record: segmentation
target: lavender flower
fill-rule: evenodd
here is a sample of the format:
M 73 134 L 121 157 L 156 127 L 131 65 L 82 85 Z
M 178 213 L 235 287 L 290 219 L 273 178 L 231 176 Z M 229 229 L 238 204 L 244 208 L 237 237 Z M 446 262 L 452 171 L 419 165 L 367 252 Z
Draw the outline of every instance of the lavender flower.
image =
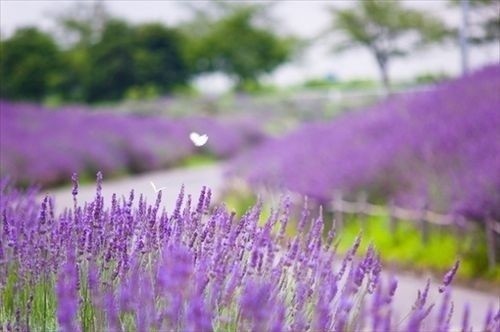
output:
M 77 317 L 79 304 L 77 292 L 77 276 L 78 272 L 73 252 L 69 252 L 68 259 L 59 275 L 56 287 L 57 301 L 58 301 L 57 310 L 57 320 L 62 331 L 80 331 L 77 322 Z
M 186 319 L 188 323 L 187 330 L 190 331 L 195 331 L 204 332 L 213 331 L 211 314 L 207 308 L 204 300 L 202 296 L 198 295 L 193 299 L 190 300 L 187 308 Z
M 437 86 L 430 91 L 394 97 L 370 108 L 340 115 L 332 121 L 306 124 L 282 138 L 267 141 L 233 162 L 232 173 L 244 176 L 253 187 L 264 185 L 288 189 L 325 204 L 330 202 L 335 191 L 340 190 L 347 195 L 354 195 L 362 189 L 379 198 L 393 199 L 399 205 L 414 207 L 423 200 L 429 201 L 431 210 L 454 213 L 472 220 L 483 220 L 489 216 L 500 221 L 500 157 L 500 111 L 500 64 L 489 66 L 469 75 Z
M 439 291 L 440 293 L 444 292 L 445 288 L 450 285 L 458 269 L 459 265 L 459 260 L 457 260 L 453 266 L 444 276 L 442 285 L 439 287 Z
M 243 317 L 251 322 L 254 330 L 263 330 L 272 313 L 273 304 L 271 299 L 269 297 L 271 293 L 272 285 L 265 283 L 261 283 L 251 280 L 247 282 L 242 295 L 240 305 L 242 318 Z
M 348 254 L 342 259 L 322 242 L 323 218 L 304 219 L 303 232 L 289 239 L 281 232 L 289 217 L 289 201 L 284 200 L 263 226 L 259 221 L 262 206 L 257 205 L 239 220 L 222 205 L 210 210 L 206 201 L 209 191 L 193 205 L 180 194 L 173 212 L 167 214 L 159 194 L 152 206 L 142 199 L 135 203 L 133 190 L 128 199 L 118 200 L 114 194 L 110 208 L 101 205 L 103 198 L 101 188 L 97 186 L 96 199 L 79 206 L 75 196 L 75 211 L 67 209 L 59 215 L 54 214 L 50 197 L 37 203 L 35 191 L 20 191 L 0 180 L 0 254 L 0 297 L 24 291 L 32 294 L 27 310 L 22 296 L 0 303 L 0 325 L 32 330 L 44 329 L 70 331 L 85 329 L 124 331 L 132 330 L 185 331 L 240 330 L 272 331 L 309 330 L 319 331 L 372 329 L 376 331 L 401 330 L 395 319 L 399 309 L 393 306 L 392 298 L 397 290 L 397 281 L 392 277 L 386 286 L 381 273 L 382 267 L 375 250 L 372 246 L 359 262 L 354 255 L 360 246 L 361 238 L 357 238 Z M 431 287 L 429 281 L 419 294 L 405 324 L 407 332 L 425 329 L 447 332 L 452 313 L 449 303 L 450 282 L 458 266 L 458 262 L 445 278 L 446 286 L 443 302 L 436 317 L 431 316 L 433 304 L 427 304 Z M 55 308 L 55 317 L 46 321 L 40 320 L 40 303 L 44 303 L 40 289 L 46 289 L 47 308 Z M 485 323 L 487 330 L 496 331 L 500 315 L 489 311 Z M 464 325 L 467 330 L 472 324 L 465 314 Z M 206 214 L 206 218 L 198 218 L 200 213 Z
M 265 136 L 258 123 L 242 122 L 236 119 L 223 119 L 217 120 L 206 117 L 192 117 L 184 119 L 175 119 L 151 115 L 139 117 L 114 110 L 89 110 L 82 106 L 74 106 L 55 109 L 47 109 L 33 104 L 17 103 L 0 100 L 0 150 L 2 154 L 0 160 L 0 177 L 8 175 L 18 183 L 30 183 L 34 181 L 44 186 L 56 185 L 68 181 L 74 172 L 93 174 L 99 169 L 106 174 L 118 174 L 125 168 L 132 172 L 152 170 L 174 166 L 184 159 L 198 152 L 189 139 L 189 133 L 193 131 L 207 133 L 210 138 L 204 150 L 218 158 L 227 158 L 249 146 L 254 145 L 264 140 Z

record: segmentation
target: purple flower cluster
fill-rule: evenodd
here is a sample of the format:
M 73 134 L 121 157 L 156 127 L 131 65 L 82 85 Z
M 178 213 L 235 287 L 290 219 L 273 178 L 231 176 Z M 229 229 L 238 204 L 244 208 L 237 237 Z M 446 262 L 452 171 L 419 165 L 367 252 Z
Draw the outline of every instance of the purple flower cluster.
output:
M 49 197 L 37 204 L 34 191 L 22 192 L 13 188 L 6 180 L 1 181 L 0 276 L 0 294 L 3 299 L 22 290 L 30 290 L 42 285 L 55 293 L 56 309 L 42 317 L 56 316 L 57 325 L 49 328 L 65 331 L 85 330 L 140 331 L 219 331 L 223 330 L 284 331 L 393 331 L 449 330 L 451 311 L 448 303 L 449 291 L 448 287 L 439 313 L 434 315 L 433 306 L 427 303 L 429 285 L 419 293 L 413 308 L 404 321 L 397 318 L 392 302 L 398 283 L 392 278 L 386 284 L 381 277 L 381 265 L 376 251 L 371 246 L 361 258 L 357 254 L 360 243 L 359 236 L 349 252 L 341 259 L 332 247 L 333 230 L 326 241 L 322 237 L 324 226 L 321 214 L 311 222 L 306 232 L 308 213 L 304 212 L 297 237 L 289 238 L 284 236 L 289 220 L 289 203 L 285 200 L 264 223 L 260 221 L 262 204 L 258 204 L 238 219 L 223 206 L 210 206 L 210 190 L 203 188 L 197 202 L 189 195 L 185 197 L 182 188 L 173 212 L 167 212 L 161 202 L 161 191 L 152 205 L 132 191 L 128 197 L 111 196 L 110 208 L 104 208 L 99 174 L 95 200 L 79 204 L 77 197 L 77 178 L 73 177 L 75 206 L 58 215 L 53 214 L 54 204 Z M 34 318 L 22 297 L 0 303 L 1 318 L 0 326 L 34 330 L 41 330 L 42 323 Z M 486 331 L 497 331 L 500 323 L 500 311 L 495 315 L 488 313 L 485 325 Z M 35 292 L 35 303 L 43 302 L 39 292 Z M 468 324 L 467 316 L 462 320 Z
M 331 200 L 335 191 L 339 190 L 352 195 L 361 190 L 369 192 L 376 199 L 393 198 L 400 204 L 416 206 L 426 204 L 430 209 L 441 212 L 455 212 L 471 219 L 500 218 L 500 65 L 487 67 L 472 74 L 437 86 L 431 91 L 393 98 L 364 111 L 347 113 L 331 122 L 306 125 L 283 138 L 267 142 L 235 163 L 234 172 L 242 174 L 254 185 L 281 186 L 324 202 Z
M 229 157 L 247 146 L 254 144 L 263 139 L 264 135 L 257 124 L 237 119 L 226 121 L 204 117 L 179 119 L 175 120 L 157 116 L 144 116 L 111 112 L 93 112 L 80 107 L 73 107 L 51 110 L 29 104 L 18 104 L 0 100 L 0 175 L 8 175 L 21 183 L 29 183 L 36 182 L 42 185 L 52 185 L 68 179 L 73 172 L 94 174 L 99 170 L 112 174 L 127 172 L 138 172 L 172 166 L 177 164 L 183 159 L 196 153 L 208 153 L 220 158 Z M 210 135 L 207 145 L 200 149 L 195 147 L 189 139 L 189 134 L 192 131 Z

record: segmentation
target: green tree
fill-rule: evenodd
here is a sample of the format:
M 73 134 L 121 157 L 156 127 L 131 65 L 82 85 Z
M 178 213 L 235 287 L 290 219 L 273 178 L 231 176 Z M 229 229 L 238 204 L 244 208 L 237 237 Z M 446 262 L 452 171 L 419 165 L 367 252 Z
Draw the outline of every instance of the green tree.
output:
M 235 80 L 237 89 L 241 89 L 247 83 L 255 84 L 262 74 L 269 73 L 281 64 L 290 59 L 298 44 L 296 39 L 280 36 L 267 27 L 260 26 L 256 23 L 265 9 L 263 5 L 234 4 L 215 2 L 216 9 L 212 15 L 204 15 L 199 10 L 193 21 L 187 26 L 190 33 L 186 53 L 189 62 L 196 73 L 220 71 L 227 74 Z
M 183 40 L 179 32 L 174 29 L 170 29 L 159 23 L 151 23 L 142 25 L 136 27 L 134 32 L 135 36 L 133 57 L 134 65 L 134 84 L 140 87 L 144 87 L 153 86 L 161 93 L 170 91 L 175 86 L 185 84 L 189 76 L 189 71 L 182 53 L 182 44 Z
M 98 41 L 90 46 L 89 51 L 89 65 L 90 69 L 85 83 L 86 87 L 86 101 L 91 102 L 106 100 L 118 100 L 122 98 L 128 88 L 134 85 L 134 75 L 133 71 L 134 59 L 134 47 L 133 42 L 134 38 L 133 29 L 124 21 L 115 19 L 111 19 L 104 25 L 101 37 Z
M 104 27 L 111 18 L 111 17 L 103 1 L 88 2 L 78 2 L 60 12 L 53 15 L 56 25 L 55 35 L 61 46 L 61 57 L 65 70 L 63 71 L 57 86 L 57 92 L 60 97 L 65 100 L 78 101 L 84 101 L 88 99 L 89 89 L 92 84 L 92 73 L 90 54 L 91 47 L 101 39 Z
M 418 50 L 425 45 L 443 40 L 449 33 L 444 24 L 437 18 L 428 13 L 412 9 L 404 8 L 399 1 L 365 0 L 357 0 L 353 8 L 341 9 L 331 9 L 332 21 L 328 34 L 339 32 L 343 36 L 343 40 L 336 43 L 335 51 L 340 52 L 357 47 L 366 48 L 373 56 L 379 68 L 382 83 L 387 91 L 390 87 L 389 68 L 390 61 L 395 58 L 405 56 L 409 53 Z
M 26 99 L 39 101 L 51 91 L 57 83 L 60 72 L 61 61 L 58 47 L 51 36 L 33 27 L 28 27 L 17 30 L 13 36 L 0 42 L 0 97 L 10 99 Z
M 69 48 L 78 47 L 88 47 L 100 39 L 105 24 L 111 19 L 111 15 L 103 1 L 94 1 L 92 2 L 77 2 L 68 8 L 64 8 L 64 11 L 54 14 L 54 18 L 57 28 L 55 32 L 57 38 L 63 46 Z
M 80 65 L 86 69 L 80 77 L 86 101 L 91 102 L 122 99 L 130 90 L 137 91 L 153 91 L 160 93 L 171 91 L 173 87 L 184 84 L 190 75 L 181 51 L 181 44 L 183 40 L 177 31 L 156 23 L 132 26 L 124 21 L 116 19 L 109 19 L 103 26 L 101 34 L 95 42 L 91 42 L 87 45 L 76 44 L 69 52 L 73 65 Z

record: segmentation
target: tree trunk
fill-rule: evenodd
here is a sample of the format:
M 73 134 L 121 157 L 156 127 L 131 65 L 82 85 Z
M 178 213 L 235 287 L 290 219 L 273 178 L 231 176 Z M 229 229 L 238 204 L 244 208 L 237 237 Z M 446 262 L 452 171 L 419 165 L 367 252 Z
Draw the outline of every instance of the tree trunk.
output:
M 377 63 L 378 65 L 381 77 L 382 84 L 383 86 L 384 94 L 387 95 L 390 93 L 390 82 L 388 70 L 388 59 L 386 55 L 378 53 L 380 54 L 376 54 Z

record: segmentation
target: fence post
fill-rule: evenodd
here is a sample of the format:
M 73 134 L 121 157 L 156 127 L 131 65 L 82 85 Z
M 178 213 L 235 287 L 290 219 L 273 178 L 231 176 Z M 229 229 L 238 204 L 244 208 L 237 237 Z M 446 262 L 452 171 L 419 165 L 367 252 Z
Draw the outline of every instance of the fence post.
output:
M 363 191 L 361 192 L 360 192 L 357 198 L 356 206 L 357 212 L 357 216 L 360 222 L 362 228 L 366 227 L 365 226 L 367 214 L 366 211 L 367 205 L 366 207 L 367 199 L 367 193 Z
M 493 269 L 496 263 L 496 245 L 495 241 L 496 239 L 496 235 L 493 228 L 494 228 L 494 223 L 495 221 L 491 218 L 487 218 L 486 220 L 485 227 L 486 235 L 487 249 L 488 259 L 489 269 Z
M 338 191 L 334 193 L 334 203 L 333 201 L 334 209 L 334 214 L 335 226 L 338 231 L 342 230 L 343 224 L 343 201 L 342 192 Z
M 392 236 L 395 236 L 397 228 L 397 219 L 395 215 L 394 214 L 394 209 L 395 205 L 393 200 L 391 199 L 389 202 L 388 207 L 388 211 L 389 225 L 390 231 Z
M 422 241 L 424 244 L 428 243 L 429 237 L 429 223 L 427 219 L 427 203 L 425 203 L 422 208 L 420 216 L 420 222 L 419 220 L 422 236 Z
M 452 217 L 452 230 L 454 231 L 456 236 L 459 240 L 459 249 L 460 253 L 464 253 L 462 252 L 469 250 L 463 244 L 468 242 L 466 240 L 465 242 L 466 235 L 467 233 L 465 229 L 467 224 L 465 217 L 459 214 L 453 214 Z

